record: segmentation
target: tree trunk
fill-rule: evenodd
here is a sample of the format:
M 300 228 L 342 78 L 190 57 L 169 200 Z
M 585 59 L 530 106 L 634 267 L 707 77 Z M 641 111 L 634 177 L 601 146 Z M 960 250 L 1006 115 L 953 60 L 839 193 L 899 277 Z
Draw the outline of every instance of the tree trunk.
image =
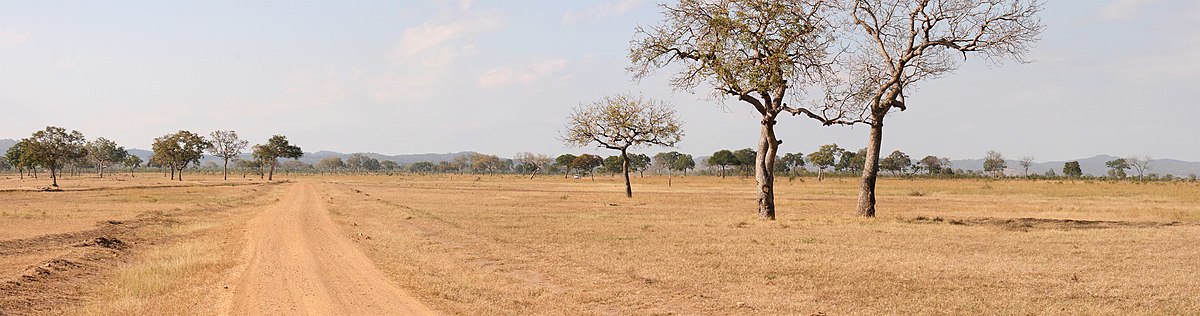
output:
M 57 169 L 52 167 L 50 168 L 52 180 L 52 187 L 58 187 L 57 182 L 57 176 L 58 178 Z
M 761 128 L 761 132 L 758 149 L 756 156 L 755 171 L 755 176 L 759 189 L 757 201 L 758 203 L 758 211 L 760 219 L 771 220 L 775 220 L 776 217 L 775 210 L 773 184 L 773 169 L 775 161 L 775 157 L 779 143 L 774 132 L 774 126 L 775 122 L 773 117 L 764 117 Z
M 671 187 L 672 183 L 672 174 L 669 169 L 668 171 L 667 169 L 668 173 L 668 186 Z
M 883 122 L 883 115 L 875 115 L 870 131 L 864 165 L 861 185 L 857 208 L 857 216 L 874 217 L 876 213 L 875 204 L 876 204 L 875 189 L 879 166 L 879 155 L 881 146 Z
M 224 161 L 223 174 L 224 180 L 228 180 L 228 159 L 227 157 Z
M 183 172 L 182 172 L 186 166 L 186 163 L 184 166 L 179 168 L 178 171 L 178 176 L 177 180 L 180 181 L 182 181 L 182 176 Z
M 630 181 L 629 168 L 629 162 L 626 148 L 622 148 L 621 151 L 622 163 L 622 167 L 625 183 L 625 191 L 628 198 L 632 197 L 631 185 Z
M 174 165 L 172 165 L 167 168 L 170 168 L 171 176 L 171 180 L 175 180 L 176 177 L 175 176 L 176 169 Z
M 270 172 L 268 176 L 268 181 L 273 181 L 273 173 L 275 169 L 275 165 L 273 162 L 270 167 Z

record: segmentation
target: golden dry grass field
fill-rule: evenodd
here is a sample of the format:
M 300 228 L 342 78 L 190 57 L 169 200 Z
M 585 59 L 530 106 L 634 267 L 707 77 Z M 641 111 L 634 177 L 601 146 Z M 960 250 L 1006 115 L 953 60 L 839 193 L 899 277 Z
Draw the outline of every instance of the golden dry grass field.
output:
M 1153 183 L 1068 181 L 883 179 L 880 183 L 878 219 L 852 217 L 858 179 L 778 181 L 779 221 L 756 220 L 752 178 L 675 177 L 669 187 L 665 177 L 634 178 L 634 198 L 624 198 L 620 178 L 565 179 L 560 175 L 527 177 L 480 175 L 328 176 L 289 176 L 287 182 L 270 184 L 238 178 L 232 185 L 211 176 L 193 176 L 182 184 L 141 173 L 137 178 L 67 179 L 63 187 L 95 189 L 59 192 L 12 191 L 3 189 L 36 187 L 28 180 L 0 179 L 0 278 L 10 280 L 0 293 L 0 314 L 225 314 L 239 284 L 234 279 L 246 264 L 247 223 L 279 205 L 315 200 L 332 220 L 341 236 L 352 241 L 388 281 L 443 314 L 830 314 L 1200 314 L 1200 186 L 1195 183 Z M 94 242 L 99 235 L 118 237 L 131 246 L 119 249 Z M 287 193 L 310 191 L 316 198 L 296 199 Z

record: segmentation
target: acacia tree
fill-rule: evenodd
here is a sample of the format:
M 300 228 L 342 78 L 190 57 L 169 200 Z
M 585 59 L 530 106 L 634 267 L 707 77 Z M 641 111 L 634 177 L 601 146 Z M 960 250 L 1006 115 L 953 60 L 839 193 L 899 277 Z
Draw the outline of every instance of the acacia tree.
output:
M 97 168 L 99 173 L 98 176 L 102 178 L 104 174 L 104 169 L 112 164 L 121 163 L 128 153 L 122 146 L 117 146 L 116 142 L 100 137 L 87 144 L 87 157 Z
M 664 152 L 654 155 L 653 160 L 653 164 L 654 168 L 659 170 L 664 171 L 668 174 L 668 186 L 671 186 L 673 174 L 672 172 L 674 165 L 679 159 L 681 155 L 680 152 L 672 151 L 670 152 Z
M 1040 0 L 990 0 L 968 1 L 894 0 L 854 0 L 848 14 L 853 24 L 850 43 L 851 53 L 843 64 L 848 77 L 837 88 L 826 90 L 842 96 L 833 98 L 853 100 L 864 108 L 861 117 L 853 122 L 838 121 L 844 124 L 867 123 L 870 127 L 857 210 L 858 215 L 871 217 L 875 215 L 875 186 L 879 168 L 880 150 L 885 117 L 894 110 L 902 111 L 907 108 L 906 95 L 917 82 L 942 76 L 956 69 L 961 59 L 973 54 L 993 62 L 1011 58 L 1021 62 L 1026 61 L 1023 57 L 1044 28 L 1037 16 L 1044 6 Z
M 273 135 L 265 144 L 255 145 L 253 155 L 265 165 L 269 165 L 270 170 L 267 176 L 268 181 L 272 181 L 274 172 L 278 164 L 278 158 L 287 158 L 298 159 L 303 156 L 303 151 L 297 146 L 290 144 L 286 137 L 282 135 Z
M 153 153 L 152 160 L 162 166 L 170 168 L 172 180 L 176 179 L 175 174 L 177 170 L 179 174 L 178 180 L 182 182 L 182 171 L 190 164 L 198 164 L 203 155 L 204 151 L 211 145 L 204 137 L 186 130 L 181 130 L 175 133 L 166 135 L 155 139 L 152 145 Z
M 240 139 L 237 133 L 233 130 L 223 131 L 220 130 L 210 133 L 211 141 L 211 147 L 207 150 L 212 156 L 223 158 L 223 176 L 226 181 L 228 178 L 228 169 L 229 161 L 241 154 L 244 149 L 248 146 L 249 142 L 245 140 Z
M 52 186 L 57 187 L 57 179 L 62 168 L 66 164 L 86 156 L 86 140 L 81 132 L 73 130 L 69 133 L 62 127 L 48 126 L 43 130 L 34 132 L 31 137 L 23 141 L 27 146 L 22 154 L 23 159 L 27 159 L 30 163 L 35 163 L 49 169 L 53 181 Z
M 760 130 L 755 159 L 755 177 L 758 188 L 757 201 L 760 218 L 773 220 L 775 216 L 774 191 L 774 165 L 780 141 L 775 134 L 776 117 L 785 112 L 824 118 L 831 107 L 822 106 L 814 112 L 800 106 L 789 106 L 784 98 L 796 99 L 805 86 L 827 79 L 827 51 L 832 43 L 832 27 L 825 19 L 831 7 L 822 0 L 718 0 L 714 1 L 684 0 L 675 5 L 663 4 L 665 18 L 661 24 L 648 29 L 638 28 L 631 46 L 629 69 L 636 79 L 648 77 L 655 71 L 671 64 L 683 64 L 670 84 L 677 90 L 692 90 L 698 86 L 713 87 L 713 98 L 732 97 L 751 106 L 760 116 Z
M 624 177 L 627 197 L 632 197 L 632 193 L 629 175 L 630 163 L 629 148 L 648 146 L 673 146 L 683 138 L 682 124 L 675 111 L 669 103 L 629 94 L 618 94 L 605 97 L 598 101 L 578 107 L 570 117 L 562 140 L 569 145 L 582 147 L 594 143 L 603 148 L 620 151 L 621 167 Z

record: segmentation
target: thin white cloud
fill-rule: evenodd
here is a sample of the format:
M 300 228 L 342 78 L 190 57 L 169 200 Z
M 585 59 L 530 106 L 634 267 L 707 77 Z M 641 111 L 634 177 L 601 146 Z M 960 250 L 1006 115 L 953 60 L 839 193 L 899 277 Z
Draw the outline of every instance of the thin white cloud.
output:
M 1130 19 L 1137 15 L 1140 9 L 1144 6 L 1158 2 L 1160 0 L 1114 0 L 1102 7 L 1099 13 L 1099 17 L 1104 20 L 1113 21 L 1125 21 Z
M 617 0 L 599 4 L 588 8 L 578 12 L 569 11 L 564 14 L 562 21 L 563 25 L 567 25 L 587 20 L 597 19 L 614 16 L 620 16 L 630 11 L 635 8 L 643 2 L 643 0 Z
M 569 61 L 565 59 L 550 59 L 541 61 L 522 67 L 505 66 L 494 68 L 486 72 L 479 77 L 478 84 L 479 88 L 490 89 L 499 88 L 516 84 L 529 85 L 543 78 L 557 73 L 566 67 Z
M 462 19 L 439 23 L 428 21 L 419 26 L 406 29 L 400 43 L 399 50 L 402 55 L 409 56 L 416 55 L 446 44 L 474 35 L 495 31 L 505 27 L 505 18 L 497 12 L 480 12 Z

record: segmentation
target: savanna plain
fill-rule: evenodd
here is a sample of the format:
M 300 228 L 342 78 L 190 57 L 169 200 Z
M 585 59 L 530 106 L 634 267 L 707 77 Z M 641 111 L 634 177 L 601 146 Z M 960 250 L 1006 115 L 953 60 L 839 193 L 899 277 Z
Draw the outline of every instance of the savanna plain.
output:
M 879 218 L 854 217 L 858 178 L 780 179 L 776 186 L 778 221 L 757 220 L 753 177 L 633 177 L 633 198 L 624 197 L 621 177 L 565 178 L 561 175 L 518 176 L 514 175 L 286 175 L 273 182 L 239 176 L 187 175 L 184 181 L 171 181 L 154 172 L 122 175 L 68 177 L 59 181 L 62 191 L 41 191 L 47 179 L 18 179 L 17 174 L 0 174 L 0 314 L 130 315 L 199 314 L 597 314 L 602 315 L 729 314 L 1200 314 L 1200 183 L 1172 182 L 886 178 L 879 183 Z M 382 309 L 346 309 L 373 305 Z

